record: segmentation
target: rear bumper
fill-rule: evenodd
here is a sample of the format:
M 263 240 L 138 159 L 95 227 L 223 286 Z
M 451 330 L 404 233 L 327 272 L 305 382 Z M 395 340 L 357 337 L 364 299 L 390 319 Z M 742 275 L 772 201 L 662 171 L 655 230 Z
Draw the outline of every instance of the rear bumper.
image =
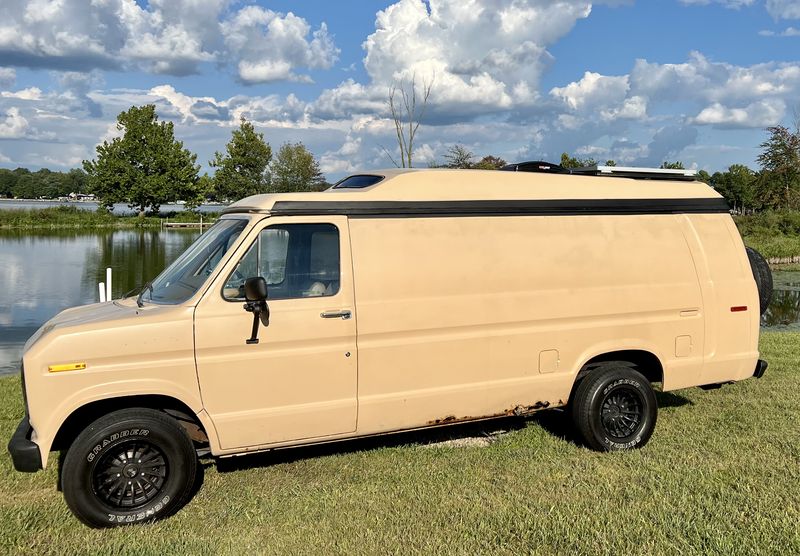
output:
M 34 472 L 42 469 L 42 462 L 39 448 L 34 442 L 30 440 L 33 430 L 26 415 L 25 417 L 19 424 L 8 445 L 8 450 L 12 458 L 14 467 L 17 471 L 24 472 Z
M 761 378 L 764 374 L 768 366 L 767 362 L 759 359 L 756 365 L 753 375 L 756 378 Z

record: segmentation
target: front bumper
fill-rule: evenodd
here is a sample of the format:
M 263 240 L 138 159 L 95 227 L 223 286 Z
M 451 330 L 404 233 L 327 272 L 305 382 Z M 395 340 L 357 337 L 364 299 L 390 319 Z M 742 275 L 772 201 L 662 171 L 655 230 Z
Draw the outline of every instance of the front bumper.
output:
M 764 360 L 759 359 L 756 365 L 753 375 L 756 378 L 761 378 L 764 374 L 769 364 Z
M 8 450 L 11 455 L 14 467 L 17 471 L 24 472 L 35 472 L 42 469 L 42 462 L 39 448 L 34 442 L 30 440 L 33 430 L 26 415 L 19 424 L 8 445 Z

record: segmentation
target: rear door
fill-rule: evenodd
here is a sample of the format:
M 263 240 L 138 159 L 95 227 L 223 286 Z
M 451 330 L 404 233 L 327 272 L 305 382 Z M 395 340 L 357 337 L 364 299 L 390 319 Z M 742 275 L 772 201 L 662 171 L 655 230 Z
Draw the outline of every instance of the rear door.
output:
M 214 423 L 223 449 L 247 447 L 355 432 L 357 413 L 357 368 L 353 281 L 347 221 L 345 216 L 270 219 L 265 219 L 243 257 L 229 262 L 194 312 L 197 369 L 204 406 Z M 260 327 L 258 344 L 245 344 L 252 327 L 252 315 L 243 309 L 242 285 L 246 278 L 259 275 L 267 280 L 269 291 L 268 303 L 271 313 L 269 325 Z

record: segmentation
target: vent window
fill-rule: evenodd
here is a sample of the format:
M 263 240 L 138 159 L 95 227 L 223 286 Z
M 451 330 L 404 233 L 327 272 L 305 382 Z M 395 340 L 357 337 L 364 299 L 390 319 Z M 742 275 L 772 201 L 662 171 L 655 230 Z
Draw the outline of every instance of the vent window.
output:
M 333 187 L 333 189 L 359 189 L 369 187 L 378 183 L 384 179 L 384 176 L 372 175 L 352 175 L 336 183 Z

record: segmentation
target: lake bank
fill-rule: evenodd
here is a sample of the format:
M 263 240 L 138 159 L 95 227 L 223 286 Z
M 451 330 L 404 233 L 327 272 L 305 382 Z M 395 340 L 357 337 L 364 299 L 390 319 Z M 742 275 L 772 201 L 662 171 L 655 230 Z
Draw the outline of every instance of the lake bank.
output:
M 116 214 L 102 210 L 93 210 L 72 206 L 53 206 L 39 209 L 19 208 L 4 211 L 0 203 L 0 229 L 16 229 L 20 230 L 85 228 L 92 229 L 109 229 L 162 228 L 167 222 L 179 223 L 183 222 L 196 223 L 205 223 L 212 222 L 218 218 L 219 212 L 199 212 L 184 210 L 178 211 L 162 212 L 158 215 L 141 216 L 129 214 Z

